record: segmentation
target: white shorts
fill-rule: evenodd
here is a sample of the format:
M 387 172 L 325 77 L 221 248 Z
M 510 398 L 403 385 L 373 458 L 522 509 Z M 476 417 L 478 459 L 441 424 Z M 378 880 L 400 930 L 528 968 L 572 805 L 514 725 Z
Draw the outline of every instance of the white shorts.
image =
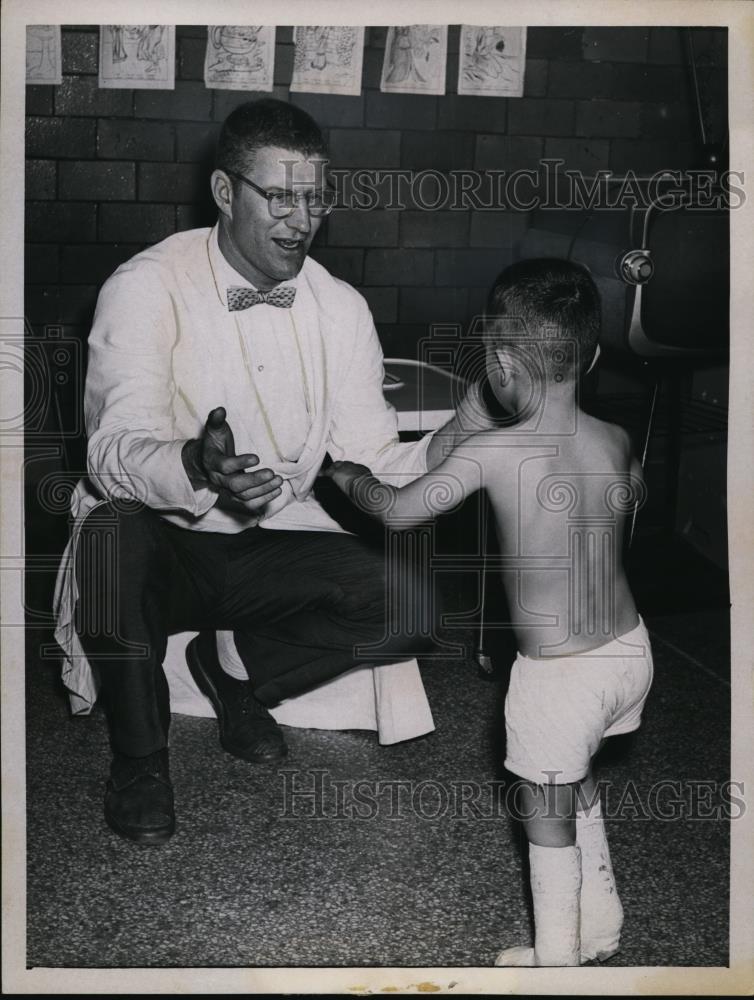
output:
M 647 630 L 641 618 L 636 629 L 603 646 L 579 655 L 538 659 L 519 654 L 512 668 L 505 708 L 507 747 L 505 767 L 516 775 L 538 784 L 547 783 L 565 784 L 579 781 L 586 776 L 590 762 L 604 737 L 629 732 L 639 728 L 642 712 L 653 678 L 652 654 Z

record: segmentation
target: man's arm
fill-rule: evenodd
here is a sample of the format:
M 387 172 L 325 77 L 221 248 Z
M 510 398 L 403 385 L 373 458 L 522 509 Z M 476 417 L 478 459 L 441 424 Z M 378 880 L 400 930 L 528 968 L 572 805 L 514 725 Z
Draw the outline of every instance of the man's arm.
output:
M 176 388 L 172 371 L 172 354 L 179 336 L 171 304 L 170 293 L 153 266 L 126 266 L 107 281 L 100 295 L 90 338 L 85 404 L 88 444 L 87 456 L 89 477 L 101 495 L 134 498 L 157 510 L 176 510 L 200 517 L 218 502 L 224 505 L 229 497 L 252 513 L 272 499 L 271 491 L 279 486 L 270 470 L 243 471 L 259 463 L 255 455 L 236 456 L 232 435 L 222 408 L 215 409 L 195 440 L 176 437 L 174 402 Z
M 364 299 L 351 290 L 355 298 L 349 305 L 349 321 L 353 331 L 349 346 L 350 358 L 344 370 L 332 414 L 329 431 L 328 450 L 333 459 L 354 461 L 368 466 L 382 479 L 399 482 L 426 472 L 425 454 L 428 444 L 427 440 L 400 442 L 396 411 L 386 400 L 382 388 L 384 379 L 383 354 L 371 315 Z

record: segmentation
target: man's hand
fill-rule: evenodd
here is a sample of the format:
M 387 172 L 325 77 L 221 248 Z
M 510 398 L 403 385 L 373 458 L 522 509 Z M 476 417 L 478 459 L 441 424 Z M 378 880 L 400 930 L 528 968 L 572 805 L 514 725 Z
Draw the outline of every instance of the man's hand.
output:
M 200 438 L 186 442 L 182 452 L 183 464 L 189 479 L 195 490 L 211 485 L 219 491 L 218 505 L 237 510 L 257 511 L 281 493 L 282 478 L 268 469 L 246 470 L 259 464 L 259 457 L 251 453 L 236 455 L 233 433 L 226 419 L 226 410 L 222 407 L 217 407 L 209 414 Z

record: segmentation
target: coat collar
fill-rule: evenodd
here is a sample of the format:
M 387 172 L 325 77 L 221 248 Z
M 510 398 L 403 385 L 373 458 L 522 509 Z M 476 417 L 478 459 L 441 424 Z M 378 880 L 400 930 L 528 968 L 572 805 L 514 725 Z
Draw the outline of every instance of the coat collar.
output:
M 228 262 L 220 249 L 218 235 L 219 223 L 216 223 L 208 233 L 207 242 L 207 252 L 215 290 L 224 308 L 227 308 L 227 290 L 229 286 L 255 287 Z M 296 278 L 279 284 L 282 286 L 296 287 Z

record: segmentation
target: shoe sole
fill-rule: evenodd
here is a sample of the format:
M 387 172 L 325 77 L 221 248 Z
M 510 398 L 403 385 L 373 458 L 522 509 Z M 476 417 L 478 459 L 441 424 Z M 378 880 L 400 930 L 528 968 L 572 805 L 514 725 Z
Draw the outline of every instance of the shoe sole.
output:
M 175 824 L 174 820 L 168 827 L 155 830 L 137 832 L 127 827 L 121 826 L 112 816 L 105 812 L 105 820 L 110 829 L 123 838 L 142 846 L 158 846 L 167 842 L 173 835 L 175 831 Z
M 273 763 L 286 757 L 288 752 L 287 746 L 283 745 L 280 751 L 274 754 L 253 754 L 244 752 L 224 738 L 223 731 L 225 713 L 224 706 L 213 683 L 204 671 L 197 651 L 198 643 L 198 638 L 194 638 L 186 648 L 186 659 L 192 678 L 201 692 L 210 700 L 216 713 L 220 732 L 219 740 L 222 747 L 229 754 L 250 763 Z

